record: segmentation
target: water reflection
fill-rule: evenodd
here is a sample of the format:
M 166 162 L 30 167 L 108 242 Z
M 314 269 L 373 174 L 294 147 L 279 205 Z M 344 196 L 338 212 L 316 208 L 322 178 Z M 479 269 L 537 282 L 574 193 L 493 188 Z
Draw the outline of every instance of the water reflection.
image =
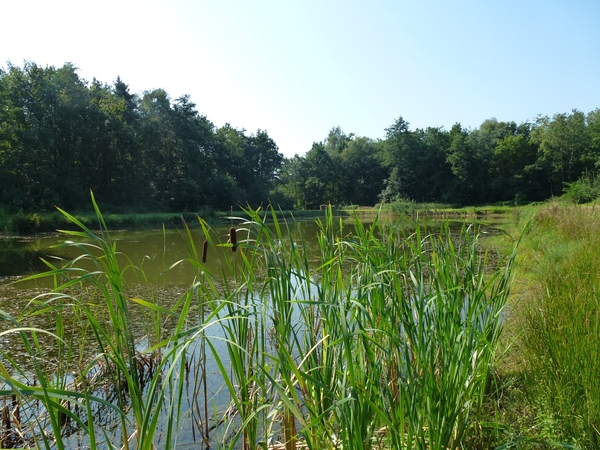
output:
M 0 239 L 0 277 L 14 276 L 40 272 L 46 268 L 41 259 L 48 256 L 48 250 L 51 240 L 47 239 L 23 239 L 12 238 L 10 239 Z
M 117 250 L 127 257 L 134 264 L 161 275 L 174 263 L 190 257 L 186 243 L 187 238 L 182 229 L 170 229 L 166 230 L 152 230 L 114 231 L 109 234 L 117 246 Z M 81 251 L 71 246 L 59 246 L 67 240 L 78 242 L 76 238 L 55 234 L 21 238 L 10 238 L 0 239 L 0 278 L 12 276 L 25 276 L 47 270 L 47 266 L 42 262 L 42 258 L 57 263 L 61 259 L 68 261 L 80 255 Z M 311 259 L 318 254 L 318 243 L 316 239 L 319 229 L 314 220 L 296 222 L 290 229 L 286 229 L 285 224 L 281 224 L 284 233 L 291 241 L 304 243 Z M 212 228 L 212 239 L 222 243 L 227 242 L 229 227 L 233 225 L 242 229 L 238 234 L 238 240 L 242 242 L 253 237 L 244 231 L 247 227 L 238 223 L 224 223 Z M 169 271 L 169 283 L 188 285 L 193 278 L 193 271 L 187 265 L 182 265 Z M 409 230 L 414 226 L 414 221 L 408 218 L 383 219 L 384 227 Z M 218 270 L 222 262 L 221 255 L 209 255 L 207 266 L 209 270 Z M 204 238 L 199 228 L 191 230 L 197 248 L 200 253 Z M 422 222 L 425 230 L 439 228 L 439 221 Z M 344 221 L 342 236 L 351 233 L 354 228 L 352 224 Z M 455 225 L 459 228 L 465 222 L 456 220 Z M 128 260 L 124 257 L 123 264 L 127 264 Z M 370 222 L 364 222 L 366 228 Z
M 116 231 L 110 233 L 111 239 L 117 244 L 117 250 L 125 256 L 121 263 L 126 264 L 130 261 L 134 264 L 158 275 L 163 276 L 174 263 L 189 257 L 189 252 L 186 243 L 187 238 L 182 230 L 170 229 L 168 230 Z M 42 262 L 42 258 L 58 264 L 60 259 L 68 261 L 80 255 L 81 251 L 72 246 L 59 246 L 67 240 L 77 242 L 77 239 L 70 236 L 46 235 L 28 238 L 0 239 L 0 277 L 29 275 L 47 270 L 47 266 Z M 316 255 L 318 248 L 316 237 L 319 228 L 314 221 L 298 222 L 288 237 L 297 242 L 303 239 L 309 254 Z M 194 272 L 188 265 L 182 264 L 168 271 L 169 283 L 187 285 L 193 280 Z M 224 224 L 212 228 L 212 240 L 223 243 L 227 242 L 230 224 Z M 222 255 L 209 254 L 206 267 L 212 271 L 218 271 L 222 263 Z M 204 239 L 201 229 L 192 229 L 192 233 L 197 248 L 200 253 Z M 238 234 L 238 241 L 242 243 L 253 237 L 243 229 L 248 228 L 243 225 L 233 224 L 241 229 Z M 349 233 L 351 225 L 345 225 Z

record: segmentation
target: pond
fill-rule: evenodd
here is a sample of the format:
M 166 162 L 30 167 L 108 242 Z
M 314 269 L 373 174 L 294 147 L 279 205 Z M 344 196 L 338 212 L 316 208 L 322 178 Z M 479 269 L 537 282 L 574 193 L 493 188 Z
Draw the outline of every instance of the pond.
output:
M 52 260 L 59 258 L 68 260 L 78 256 L 80 252 L 76 248 L 60 246 L 67 240 L 83 240 L 56 233 L 32 236 L 8 237 L 0 240 L 0 279 L 13 276 L 25 276 L 44 271 L 48 269 L 41 259 Z M 182 225 L 182 229 L 109 231 L 111 238 L 117 245 L 118 251 L 126 255 L 136 264 L 152 263 L 161 271 L 167 269 L 172 263 L 189 257 L 186 232 Z M 303 237 L 310 253 L 315 254 L 319 250 L 316 238 L 319 229 L 314 220 L 298 221 L 293 224 L 292 238 Z M 225 242 L 229 239 L 229 230 L 231 226 L 242 227 L 239 221 L 225 221 L 221 224 L 211 227 L 213 238 Z M 169 273 L 170 282 L 185 285 L 189 284 L 192 271 L 179 270 Z M 190 230 L 196 244 L 200 246 L 205 238 L 201 229 L 196 227 Z M 215 269 L 217 260 L 210 258 L 208 262 L 210 268 Z M 349 232 L 353 227 L 345 224 L 345 232 Z M 242 240 L 246 237 L 244 232 L 240 232 Z
M 406 239 L 415 229 L 407 220 L 388 222 L 371 233 L 370 224 L 350 221 L 341 225 L 331 216 L 320 226 L 313 221 L 277 223 L 255 216 L 255 223 L 228 222 L 209 229 L 110 232 L 116 266 L 102 266 L 109 258 L 88 247 L 62 244 L 66 236 L 46 236 L 2 241 L 0 274 L 6 278 L 0 291 L 0 308 L 7 317 L 22 318 L 18 324 L 7 320 L 0 324 L 3 365 L 12 368 L 13 378 L 0 380 L 4 419 L 0 429 L 3 446 L 31 445 L 46 436 L 51 448 L 57 441 L 68 447 L 120 448 L 128 443 L 140 447 L 150 442 L 156 447 L 228 446 L 236 448 L 276 447 L 276 442 L 313 440 L 335 446 L 343 431 L 349 391 L 391 373 L 409 378 L 408 360 L 418 358 L 415 347 L 408 350 L 409 357 L 396 354 L 407 339 L 392 334 L 422 333 L 440 325 L 439 309 L 454 301 L 459 320 L 489 334 L 489 321 L 506 296 L 504 292 L 466 311 L 464 298 L 484 298 L 480 286 L 462 285 L 463 300 L 455 296 L 456 286 L 445 286 L 444 305 L 414 304 L 415 292 L 437 298 L 427 287 L 439 261 L 427 259 L 431 253 L 465 265 L 437 283 L 445 283 L 465 276 L 465 266 L 483 281 L 483 274 L 476 271 L 482 255 L 471 246 L 474 232 L 449 231 L 447 240 Z M 36 293 L 50 291 L 55 284 L 74 279 L 72 270 L 85 278 L 64 288 L 64 297 L 45 296 L 32 303 Z M 355 379 L 346 387 L 351 366 L 371 363 L 372 381 Z M 487 346 L 474 338 L 465 357 L 473 369 Z M 41 258 L 56 267 L 55 276 L 8 284 L 15 277 L 30 276 L 50 268 Z M 371 362 L 356 358 L 364 344 L 370 358 L 398 363 L 395 369 L 382 364 L 376 371 Z M 398 285 L 414 269 L 422 270 L 421 285 Z M 380 332 L 387 336 L 376 350 L 358 338 L 372 339 Z M 9 332 L 19 325 L 47 331 L 34 334 Z M 383 401 L 387 395 L 404 388 L 394 384 L 380 387 Z M 417 309 L 425 317 L 421 329 L 411 331 Z M 410 311 L 397 310 L 396 297 L 407 297 Z M 94 256 L 71 266 L 68 262 L 80 256 L 84 248 Z M 75 244 L 94 242 L 93 236 L 68 236 Z M 53 398 L 41 393 L 43 382 L 56 391 Z M 204 240 L 212 241 L 203 264 Z M 427 224 L 421 227 L 422 234 L 440 226 Z M 16 413 L 20 413 L 19 433 L 15 433 Z M 464 246 L 446 245 L 458 238 Z M 130 336 L 133 347 L 120 336 Z M 11 381 L 21 389 L 7 388 Z M 236 239 L 236 252 L 229 243 Z

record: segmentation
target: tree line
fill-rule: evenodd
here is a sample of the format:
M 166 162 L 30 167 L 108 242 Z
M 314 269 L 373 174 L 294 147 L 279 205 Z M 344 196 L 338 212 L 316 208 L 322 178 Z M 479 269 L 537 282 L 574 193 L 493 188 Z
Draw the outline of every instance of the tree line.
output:
M 274 178 L 283 160 L 277 146 L 266 131 L 259 130 L 250 135 L 229 125 L 217 128 L 205 117 L 199 114 L 187 94 L 174 100 L 161 88 L 134 95 L 119 77 L 111 86 L 94 79 L 90 84 L 78 76 L 76 67 L 66 63 L 62 68 L 42 67 L 27 61 L 22 68 L 8 63 L 7 69 L 0 71 L 0 177 L 2 181 L 0 205 L 9 210 L 38 211 L 53 209 L 55 205 L 71 210 L 90 209 L 89 190 L 93 191 L 99 203 L 115 207 L 153 210 L 197 210 L 204 207 L 227 207 L 242 202 L 254 205 L 267 202 Z
M 203 208 L 224 209 L 240 204 L 255 206 L 273 203 L 285 209 L 318 207 L 322 203 L 367 205 L 404 200 L 472 205 L 485 203 L 538 201 L 561 194 L 569 184 L 597 172 L 600 161 L 600 108 L 587 114 L 577 110 L 520 124 L 489 119 L 473 130 L 456 123 L 449 131 L 440 126 L 413 130 L 401 116 L 386 131 L 385 138 L 376 140 L 344 133 L 339 127 L 333 128 L 322 142 L 315 142 L 306 154 L 285 158 L 272 138 L 263 129 L 251 134 L 228 125 L 217 127 L 198 111 L 187 95 L 172 100 L 163 88 L 133 94 L 119 77 L 111 86 L 97 80 L 87 82 L 79 77 L 75 65 L 41 67 L 30 61 L 20 67 L 9 63 L 0 72 L 0 207 L 10 211 L 47 211 L 56 205 L 69 210 L 89 209 L 89 189 L 103 206 L 122 210 L 195 211 Z
M 519 124 L 486 119 L 477 129 L 467 129 L 457 122 L 449 131 L 439 126 L 410 131 L 409 124 L 401 116 L 388 128 L 384 140 L 375 140 L 344 133 L 339 127 L 333 128 L 323 142 L 314 143 L 306 155 L 284 160 L 281 177 L 287 194 L 295 198 L 300 207 L 313 208 L 322 203 L 370 205 L 381 202 L 408 201 L 469 205 L 539 201 L 563 194 L 564 190 L 583 176 L 594 177 L 600 164 L 600 108 L 587 114 L 576 110 L 570 113 L 556 114 L 552 118 L 539 116 L 535 121 Z

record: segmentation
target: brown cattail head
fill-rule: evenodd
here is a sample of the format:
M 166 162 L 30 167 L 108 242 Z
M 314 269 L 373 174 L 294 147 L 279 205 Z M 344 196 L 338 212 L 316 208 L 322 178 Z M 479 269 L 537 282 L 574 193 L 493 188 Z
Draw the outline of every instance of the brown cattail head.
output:
M 233 227 L 231 227 L 229 231 L 230 241 L 230 242 L 232 245 L 232 251 L 235 252 L 237 248 L 237 242 L 236 229 Z
M 11 428 L 11 423 L 10 418 L 9 409 L 8 405 L 4 405 L 2 409 L 2 424 L 5 429 L 8 430 Z
M 202 263 L 205 264 L 207 259 L 208 244 L 209 243 L 205 240 L 203 244 L 202 255 Z
M 15 393 L 12 396 L 12 408 L 13 416 L 17 422 L 18 423 L 20 423 L 20 410 Z

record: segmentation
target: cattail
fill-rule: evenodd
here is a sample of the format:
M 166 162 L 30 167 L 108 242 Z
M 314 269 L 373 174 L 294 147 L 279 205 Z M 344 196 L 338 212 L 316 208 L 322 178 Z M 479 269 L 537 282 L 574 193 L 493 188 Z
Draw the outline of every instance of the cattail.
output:
M 11 429 L 11 425 L 9 413 L 9 409 L 8 405 L 4 405 L 2 409 L 2 421 L 3 427 L 7 430 Z
M 232 251 L 235 252 L 237 248 L 236 243 L 237 245 L 237 241 L 236 230 L 234 227 L 231 227 L 229 231 L 230 241 L 230 242 L 232 245 Z
M 20 410 L 18 402 L 17 404 L 17 399 L 15 394 L 13 394 L 12 397 L 12 403 L 13 411 L 13 415 L 17 423 L 20 423 Z
M 205 240 L 203 244 L 202 255 L 202 263 L 205 264 L 207 259 L 208 244 L 209 243 Z

